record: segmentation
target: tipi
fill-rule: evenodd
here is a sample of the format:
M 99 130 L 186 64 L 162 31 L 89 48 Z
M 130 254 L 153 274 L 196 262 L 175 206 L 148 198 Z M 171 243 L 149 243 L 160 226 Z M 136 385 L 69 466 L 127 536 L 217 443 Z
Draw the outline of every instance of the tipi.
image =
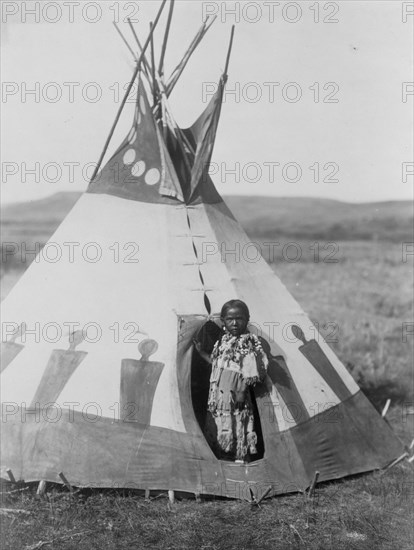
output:
M 314 326 L 264 260 L 253 261 L 219 254 L 223 243 L 229 248 L 248 246 L 250 241 L 217 192 L 208 174 L 226 76 L 221 77 L 217 94 L 192 127 L 182 131 L 174 121 L 167 99 L 189 56 L 211 23 L 204 24 L 183 60 L 168 81 L 145 58 L 145 44 L 131 82 L 139 80 L 136 108 L 131 130 L 107 164 L 102 168 L 46 245 L 58 252 L 57 262 L 41 253 L 3 303 L 2 384 L 2 476 L 11 471 L 16 479 L 62 482 L 61 472 L 73 486 L 136 488 L 150 490 L 169 490 L 242 498 L 250 493 L 269 496 L 308 488 L 317 470 L 320 482 L 382 467 L 402 453 L 402 445 L 357 386 L 350 374 L 317 332 Z M 246 465 L 218 460 L 207 443 L 196 417 L 192 400 L 193 338 L 208 319 L 218 320 L 221 304 L 232 298 L 242 298 L 251 309 L 252 331 L 260 332 L 269 345 L 270 367 L 264 384 L 256 387 L 257 413 L 260 419 L 263 444 L 261 459 Z M 146 88 L 150 89 L 155 102 L 150 102 Z

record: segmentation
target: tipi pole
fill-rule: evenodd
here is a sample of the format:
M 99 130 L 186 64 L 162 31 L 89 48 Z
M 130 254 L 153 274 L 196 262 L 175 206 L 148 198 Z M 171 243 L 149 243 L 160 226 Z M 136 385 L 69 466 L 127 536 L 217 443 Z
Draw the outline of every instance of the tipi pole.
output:
M 131 47 L 122 33 L 118 26 L 116 22 L 114 21 L 113 23 L 118 33 L 123 41 L 124 42 L 131 53 L 134 59 L 134 61 L 137 61 L 137 58 Z
M 161 92 L 160 102 L 161 110 L 161 119 L 164 139 L 166 142 L 168 133 L 167 130 L 167 113 L 166 111 L 164 97 Z
M 188 61 L 195 50 L 207 32 L 214 22 L 217 16 L 213 16 L 209 21 L 208 19 L 203 23 L 184 55 L 180 63 L 176 67 L 171 74 L 167 83 L 162 87 L 165 91 L 165 96 L 168 97 L 171 93 L 186 66 Z M 154 115 L 157 116 L 159 106 L 157 105 L 154 111 Z M 139 39 L 136 37 L 137 41 Z M 139 40 L 138 43 L 139 46 Z
M 170 2 L 170 6 L 167 23 L 163 42 L 162 47 L 158 70 L 158 72 L 162 77 L 163 73 L 164 59 L 165 55 L 168 37 L 172 18 L 174 6 L 174 1 L 176 0 L 171 0 Z
M 143 49 L 135 30 L 130 19 L 128 18 L 127 20 L 137 44 L 141 52 L 142 52 L 142 48 Z M 144 54 L 143 61 L 146 69 L 149 74 L 151 73 L 151 69 L 145 55 Z
M 163 0 L 162 4 L 159 10 L 150 34 L 147 39 L 142 50 L 140 57 L 139 57 L 132 77 L 117 113 L 116 117 L 110 131 L 106 141 L 102 152 L 100 156 L 91 179 L 92 182 L 95 179 L 107 150 L 116 126 L 131 90 L 135 80 L 140 68 L 141 63 L 155 28 L 161 15 L 163 9 L 167 0 Z
M 174 70 L 171 75 L 166 85 L 166 90 L 167 96 L 169 96 L 181 75 L 194 51 L 197 47 L 206 33 L 214 22 L 217 16 L 213 16 L 209 23 L 204 22 L 184 55 L 181 61 Z
M 152 80 L 151 72 L 151 68 L 147 59 L 146 55 L 144 55 L 143 60 L 144 73 L 145 73 L 147 79 L 152 93 L 154 93 L 154 83 Z M 142 53 L 142 46 L 139 40 L 134 28 L 130 19 L 128 17 L 128 23 L 130 27 L 134 37 L 140 53 L 141 51 Z M 138 95 L 137 93 L 137 97 L 138 99 Z
M 228 51 L 225 65 L 224 74 L 225 75 L 227 75 L 227 72 L 229 64 L 230 56 L 232 48 L 234 35 L 235 25 L 232 25 L 230 39 Z
M 156 83 L 155 72 L 156 72 L 155 65 L 154 41 L 153 38 L 153 24 L 154 23 L 150 22 L 150 34 L 151 38 L 150 42 L 151 66 L 151 72 L 153 84 L 153 100 L 155 106 L 157 99 Z

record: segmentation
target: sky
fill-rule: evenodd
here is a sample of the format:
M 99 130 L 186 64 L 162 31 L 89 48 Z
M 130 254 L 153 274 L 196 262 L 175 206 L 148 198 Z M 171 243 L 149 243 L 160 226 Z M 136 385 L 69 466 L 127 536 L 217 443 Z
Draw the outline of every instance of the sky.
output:
M 224 67 L 231 26 L 236 25 L 227 86 L 210 172 L 220 194 L 320 197 L 350 202 L 363 202 L 412 199 L 413 182 L 413 85 L 412 52 L 414 9 L 412 2 L 388 1 L 288 2 L 227 2 L 176 0 L 165 62 L 165 73 L 168 78 L 208 13 L 217 19 L 189 62 L 169 100 L 176 120 L 183 128 L 191 125 L 208 102 Z M 19 2 L 2 0 L 2 11 L 1 196 L 3 204 L 39 199 L 59 191 L 85 191 L 134 67 L 133 58 L 112 24 L 115 20 L 135 51 L 134 40 L 126 20 L 130 16 L 141 42 L 145 41 L 151 20 L 155 18 L 160 1 L 53 1 Z M 133 97 L 123 113 L 105 159 L 117 148 L 132 124 Z M 168 9 L 167 4 L 155 35 L 155 57 L 159 57 Z

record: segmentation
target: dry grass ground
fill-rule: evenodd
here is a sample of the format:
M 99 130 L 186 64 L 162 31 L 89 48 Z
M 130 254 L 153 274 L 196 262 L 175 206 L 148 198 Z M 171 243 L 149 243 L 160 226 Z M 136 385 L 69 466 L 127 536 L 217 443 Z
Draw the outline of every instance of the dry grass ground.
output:
M 413 317 L 413 281 L 412 272 L 413 260 L 403 261 L 401 243 L 354 241 L 337 243 L 336 263 L 325 263 L 321 254 L 318 263 L 314 261 L 313 250 L 306 259 L 296 263 L 279 259 L 274 266 L 276 272 L 312 319 L 317 322 L 321 332 L 366 392 L 378 407 L 388 398 L 400 403 L 412 401 L 414 384 L 413 373 L 413 336 L 406 333 L 412 329 Z M 315 242 L 298 241 L 304 252 Z
M 313 499 L 308 500 L 299 494 L 264 501 L 258 509 L 245 502 L 181 500 L 171 507 L 165 494 L 147 501 L 140 495 L 105 492 L 82 492 L 73 498 L 64 491 L 54 489 L 43 499 L 36 497 L 34 489 L 3 495 L 3 507 L 25 510 L 29 515 L 12 513 L 2 518 L 2 549 L 11 550 L 40 548 L 66 550 L 114 549 L 217 550 L 275 550 L 279 549 L 340 550 L 402 550 L 411 548 L 414 541 L 412 522 L 414 483 L 412 464 L 404 462 L 385 473 L 376 472 L 319 486 Z M 400 437 L 408 445 L 413 437 L 414 415 L 412 364 L 413 338 L 409 336 L 403 341 L 402 323 L 412 320 L 411 297 L 411 264 L 401 260 L 401 246 L 392 243 L 340 242 L 335 263 L 325 263 L 322 256 L 316 262 L 312 250 L 298 262 L 290 262 L 278 257 L 273 268 L 312 318 L 319 323 L 322 333 L 332 333 L 331 323 L 338 327 L 331 339 L 331 344 L 376 405 L 381 408 L 389 396 L 393 403 L 387 417 Z M 297 241 L 305 252 L 313 242 Z M 14 281 L 19 273 L 10 271 L 7 276 Z
M 413 487 L 409 464 L 402 464 L 384 474 L 377 472 L 320 486 L 311 500 L 300 494 L 266 500 L 256 508 L 245 502 L 179 500 L 172 506 L 164 494 L 146 501 L 143 496 L 99 492 L 69 496 L 67 492 L 50 491 L 44 499 L 25 492 L 4 497 L 4 506 L 25 510 L 29 515 L 11 514 L 3 520 L 2 549 L 7 550 L 46 548 L 64 550 L 148 549 L 179 550 L 273 550 L 298 549 L 321 550 L 407 550 L 413 548 L 412 513 Z
M 298 494 L 266 500 L 257 508 L 245 502 L 179 500 L 171 507 L 165 494 L 147 500 L 141 495 L 106 492 L 82 492 L 70 497 L 66 491 L 50 488 L 45 498 L 36 497 L 33 488 L 10 494 L 2 493 L 3 507 L 24 510 L 27 514 L 13 512 L 2 516 L 2 550 L 32 549 L 86 550 L 95 549 L 237 550 L 298 549 L 321 550 L 410 550 L 414 544 L 412 515 L 414 491 L 413 464 L 405 461 L 386 472 L 375 472 L 318 486 L 314 498 L 309 500 Z M 388 397 L 393 401 L 387 417 L 396 432 L 408 446 L 413 438 L 414 412 L 412 361 L 413 357 L 413 337 L 404 333 L 404 323 L 412 323 L 412 259 L 403 262 L 402 244 L 399 240 L 338 241 L 333 263 L 327 261 L 326 241 L 320 241 L 320 255 L 315 259 L 314 240 L 301 240 L 290 237 L 280 242 L 273 267 L 290 291 L 319 326 L 321 331 L 376 406 L 381 409 Z M 283 245 L 293 240 L 300 246 L 302 257 L 297 263 L 283 257 Z M 3 275 L 4 291 L 8 291 L 21 272 L 9 268 Z M 11 491 L 6 485 L 2 491 Z

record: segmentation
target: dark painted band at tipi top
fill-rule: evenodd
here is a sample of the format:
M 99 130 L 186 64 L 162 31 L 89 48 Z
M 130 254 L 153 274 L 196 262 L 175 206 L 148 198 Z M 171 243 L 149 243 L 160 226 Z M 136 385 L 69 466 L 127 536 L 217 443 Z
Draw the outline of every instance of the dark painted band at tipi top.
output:
M 147 51 L 167 0 L 163 1 L 138 58 L 133 76 L 115 121 L 115 125 L 134 83 L 139 82 L 133 126 L 112 157 L 93 177 L 89 186 L 51 238 L 51 242 L 99 243 L 106 250 L 115 243 L 139 243 L 139 262 L 114 262 L 113 256 L 103 256 L 98 262 L 72 261 L 47 262 L 42 256 L 28 268 L 3 303 L 3 322 L 11 329 L 1 348 L 2 426 L 1 476 L 11 472 L 16 480 L 62 482 L 61 472 L 72 486 L 174 491 L 237 498 L 252 494 L 258 498 L 307 489 L 318 471 L 320 482 L 384 467 L 404 452 L 403 446 L 363 393 L 301 308 L 263 259 L 253 263 L 219 255 L 221 244 L 247 246 L 249 239 L 221 198 L 208 174 L 226 80 L 230 49 L 216 94 L 191 128 L 181 129 L 173 117 L 168 99 L 188 60 L 213 22 L 206 20 L 169 79 L 165 79 L 163 63 L 173 8 L 171 1 L 158 67 Z M 248 304 L 251 316 L 250 332 L 258 333 L 261 326 L 269 362 L 263 382 L 254 387 L 255 412 L 261 428 L 262 451 L 258 459 L 248 464 L 222 460 L 214 454 L 205 437 L 194 407 L 195 350 L 193 340 L 207 321 L 219 323 L 220 306 L 234 297 Z M 27 331 L 37 323 L 43 328 L 53 321 L 64 329 L 58 341 L 30 337 Z M 114 321 L 122 328 L 136 326 L 134 337 L 138 344 L 114 337 Z M 86 337 L 84 329 L 92 321 L 102 329 L 99 338 Z M 99 163 L 105 154 L 112 128 Z

